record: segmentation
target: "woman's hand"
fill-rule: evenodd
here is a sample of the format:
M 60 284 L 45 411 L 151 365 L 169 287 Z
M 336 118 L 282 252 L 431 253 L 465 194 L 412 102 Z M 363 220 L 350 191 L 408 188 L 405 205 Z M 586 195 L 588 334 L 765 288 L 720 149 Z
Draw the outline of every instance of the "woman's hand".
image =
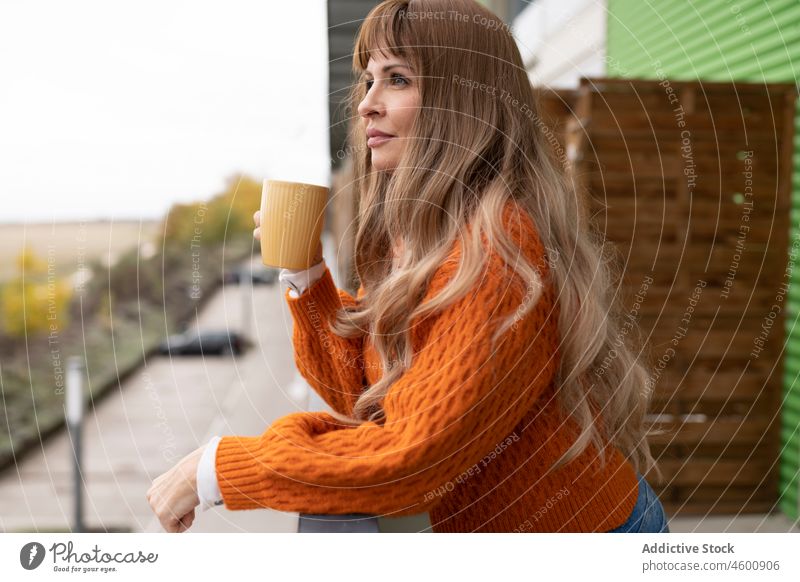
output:
M 256 240 L 261 240 L 260 233 L 260 211 L 255 211 L 253 218 L 256 227 L 253 232 L 253 235 Z M 316 252 L 314 258 L 312 259 L 311 266 L 315 265 L 323 259 L 322 246 L 321 240 L 318 244 Z
M 181 533 L 187 530 L 192 524 L 195 517 L 195 507 L 200 504 L 197 492 L 196 475 L 199 462 L 205 447 L 201 447 L 182 459 L 171 469 L 155 479 L 147 494 L 147 499 L 165 531 L 172 533 Z

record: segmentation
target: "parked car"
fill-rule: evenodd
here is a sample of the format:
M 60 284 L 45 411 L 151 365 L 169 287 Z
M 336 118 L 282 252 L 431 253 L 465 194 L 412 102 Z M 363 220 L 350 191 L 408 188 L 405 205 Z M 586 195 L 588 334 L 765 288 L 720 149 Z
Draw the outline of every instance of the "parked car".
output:
M 245 349 L 247 345 L 245 338 L 236 331 L 187 331 L 183 333 L 170 336 L 159 345 L 158 352 L 163 355 L 240 355 Z
M 274 283 L 278 278 L 278 269 L 265 266 L 249 269 L 242 267 L 226 272 L 223 278 L 224 283 L 229 284 L 238 284 L 247 280 L 246 277 L 251 276 L 253 285 L 260 285 L 264 284 L 269 285 Z

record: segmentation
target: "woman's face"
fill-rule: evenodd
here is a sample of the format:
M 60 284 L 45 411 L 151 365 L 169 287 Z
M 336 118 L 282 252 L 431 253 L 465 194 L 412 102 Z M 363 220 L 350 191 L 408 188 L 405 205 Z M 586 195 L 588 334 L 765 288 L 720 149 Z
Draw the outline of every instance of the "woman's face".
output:
M 397 166 L 404 147 L 409 143 L 410 130 L 420 104 L 420 97 L 417 80 L 407 61 L 400 57 L 392 56 L 387 58 L 379 54 L 371 56 L 365 72 L 367 93 L 358 107 L 358 114 L 362 117 L 364 130 L 368 138 L 367 144 L 370 150 L 372 166 L 377 170 L 392 170 Z

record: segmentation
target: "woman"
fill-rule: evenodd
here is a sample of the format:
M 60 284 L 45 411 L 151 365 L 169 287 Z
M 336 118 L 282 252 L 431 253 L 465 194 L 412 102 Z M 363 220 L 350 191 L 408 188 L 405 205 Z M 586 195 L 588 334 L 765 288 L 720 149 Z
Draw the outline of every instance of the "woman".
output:
M 429 511 L 433 532 L 504 531 L 602 532 L 609 531 L 667 531 L 663 509 L 642 475 L 655 466 L 646 438 L 647 373 L 628 346 L 620 346 L 619 308 L 598 245 L 580 219 L 578 200 L 547 144 L 530 85 L 512 35 L 489 10 L 470 0 L 388 0 L 371 10 L 356 40 L 353 63 L 358 79 L 350 94 L 355 176 L 360 205 L 355 264 L 361 285 L 355 298 L 336 288 L 319 250 L 310 270 L 281 272 L 294 325 L 295 361 L 302 374 L 331 407 L 331 412 L 290 414 L 276 421 L 260 437 L 216 437 L 156 481 L 147 496 L 167 531 L 184 531 L 192 523 L 196 506 L 223 502 L 227 509 L 271 508 L 285 511 L 334 514 L 357 513 L 398 516 Z

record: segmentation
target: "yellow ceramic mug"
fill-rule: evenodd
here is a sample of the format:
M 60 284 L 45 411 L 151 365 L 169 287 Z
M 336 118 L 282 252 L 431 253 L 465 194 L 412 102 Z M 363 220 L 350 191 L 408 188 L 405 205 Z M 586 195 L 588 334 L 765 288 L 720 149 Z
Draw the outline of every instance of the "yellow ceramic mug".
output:
M 329 188 L 312 184 L 265 179 L 263 183 L 260 213 L 260 237 L 262 261 L 267 266 L 292 269 L 304 269 L 310 267 L 318 246 L 323 228 Z

